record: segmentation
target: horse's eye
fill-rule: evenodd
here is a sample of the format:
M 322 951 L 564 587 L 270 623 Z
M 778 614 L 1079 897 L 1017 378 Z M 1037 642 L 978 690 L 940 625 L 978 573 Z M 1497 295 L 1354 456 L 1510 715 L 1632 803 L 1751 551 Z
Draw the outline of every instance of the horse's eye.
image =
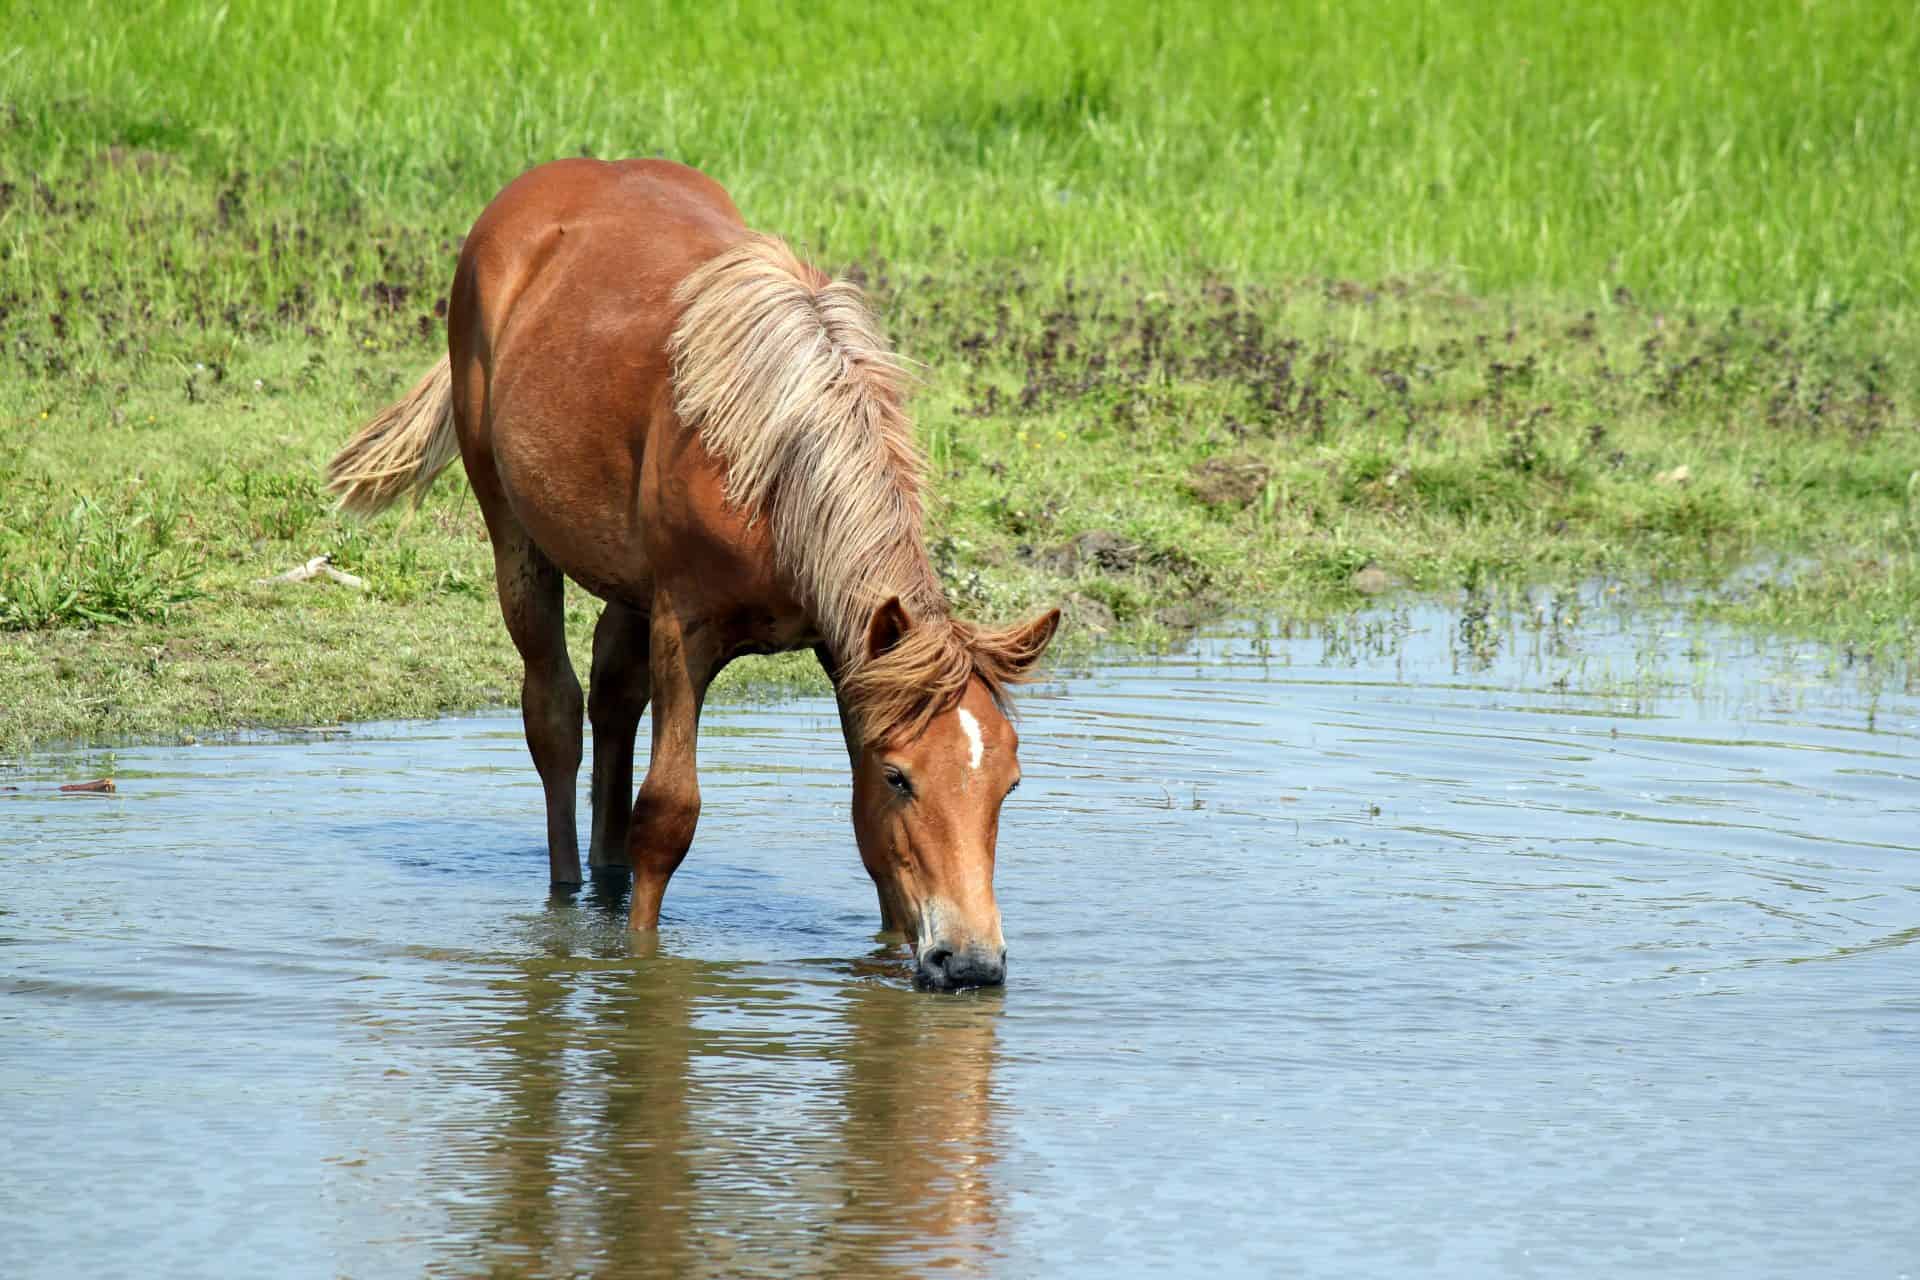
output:
M 895 792 L 904 797 L 911 797 L 913 793 L 912 784 L 902 769 L 892 765 L 886 765 L 883 770 L 883 775 L 887 783 Z

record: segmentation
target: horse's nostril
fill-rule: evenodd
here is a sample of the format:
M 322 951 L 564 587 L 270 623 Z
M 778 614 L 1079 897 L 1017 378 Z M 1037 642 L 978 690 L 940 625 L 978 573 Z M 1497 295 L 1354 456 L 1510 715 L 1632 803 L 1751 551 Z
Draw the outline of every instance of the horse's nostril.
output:
M 956 984 L 954 972 L 955 958 L 953 950 L 945 946 L 934 946 L 922 953 L 916 964 L 915 983 L 921 987 L 938 991 L 951 990 Z
M 971 948 L 958 953 L 948 946 L 935 946 L 923 953 L 918 962 L 916 977 L 919 984 L 937 990 L 947 990 L 964 987 L 1000 985 L 1004 980 L 1005 970 L 1004 949 L 992 955 Z

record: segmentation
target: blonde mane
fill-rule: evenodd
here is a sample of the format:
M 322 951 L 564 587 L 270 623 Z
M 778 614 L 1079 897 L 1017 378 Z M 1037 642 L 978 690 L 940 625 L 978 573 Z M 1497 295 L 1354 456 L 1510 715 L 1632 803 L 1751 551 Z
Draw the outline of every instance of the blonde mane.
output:
M 837 664 L 841 687 L 869 742 L 916 734 L 978 674 L 1004 706 L 1005 687 L 1023 678 L 1005 659 L 1008 633 L 990 633 L 953 618 L 923 547 L 923 465 L 903 403 L 908 377 L 854 284 L 830 280 L 803 262 L 778 238 L 755 234 L 689 274 L 674 294 L 683 311 L 669 342 L 677 414 L 727 466 L 725 494 L 730 504 L 769 520 L 776 564 L 795 583 Z M 877 607 L 897 595 L 914 623 L 903 641 L 878 659 L 867 661 L 866 629 Z

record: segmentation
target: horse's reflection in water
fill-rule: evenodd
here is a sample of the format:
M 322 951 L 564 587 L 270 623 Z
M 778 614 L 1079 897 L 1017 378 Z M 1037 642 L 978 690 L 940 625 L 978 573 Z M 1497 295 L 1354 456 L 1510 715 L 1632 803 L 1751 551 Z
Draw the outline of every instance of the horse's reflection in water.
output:
M 840 1156 L 842 1200 L 833 1231 L 839 1275 L 916 1275 L 928 1270 L 987 1273 L 997 1247 L 998 1199 L 993 1181 L 997 1147 L 992 1080 L 1001 997 L 996 993 L 963 1000 L 933 998 L 891 984 L 865 983 L 849 989 L 844 1011 L 849 1037 Z
M 822 982 L 771 981 L 746 966 L 687 960 L 578 908 L 557 904 L 539 924 L 540 948 L 501 979 L 512 1015 L 494 1038 L 502 1100 L 474 1142 L 449 1155 L 457 1234 L 444 1261 L 461 1274 L 639 1276 L 775 1274 L 899 1275 L 986 1273 L 997 1252 L 996 1136 L 992 1085 L 999 996 L 939 997 L 909 990 L 899 959 L 874 960 Z

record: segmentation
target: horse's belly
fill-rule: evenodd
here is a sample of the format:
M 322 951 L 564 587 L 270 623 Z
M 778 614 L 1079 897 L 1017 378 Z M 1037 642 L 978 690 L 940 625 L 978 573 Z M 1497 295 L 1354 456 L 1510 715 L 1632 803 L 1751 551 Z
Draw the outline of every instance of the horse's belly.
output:
M 644 607 L 650 602 L 654 575 L 648 556 L 636 461 L 607 432 L 594 430 L 590 421 L 577 428 L 569 415 L 529 406 L 516 414 L 510 399 L 497 405 L 491 442 L 494 467 L 510 509 L 537 547 L 564 573 L 598 597 Z

